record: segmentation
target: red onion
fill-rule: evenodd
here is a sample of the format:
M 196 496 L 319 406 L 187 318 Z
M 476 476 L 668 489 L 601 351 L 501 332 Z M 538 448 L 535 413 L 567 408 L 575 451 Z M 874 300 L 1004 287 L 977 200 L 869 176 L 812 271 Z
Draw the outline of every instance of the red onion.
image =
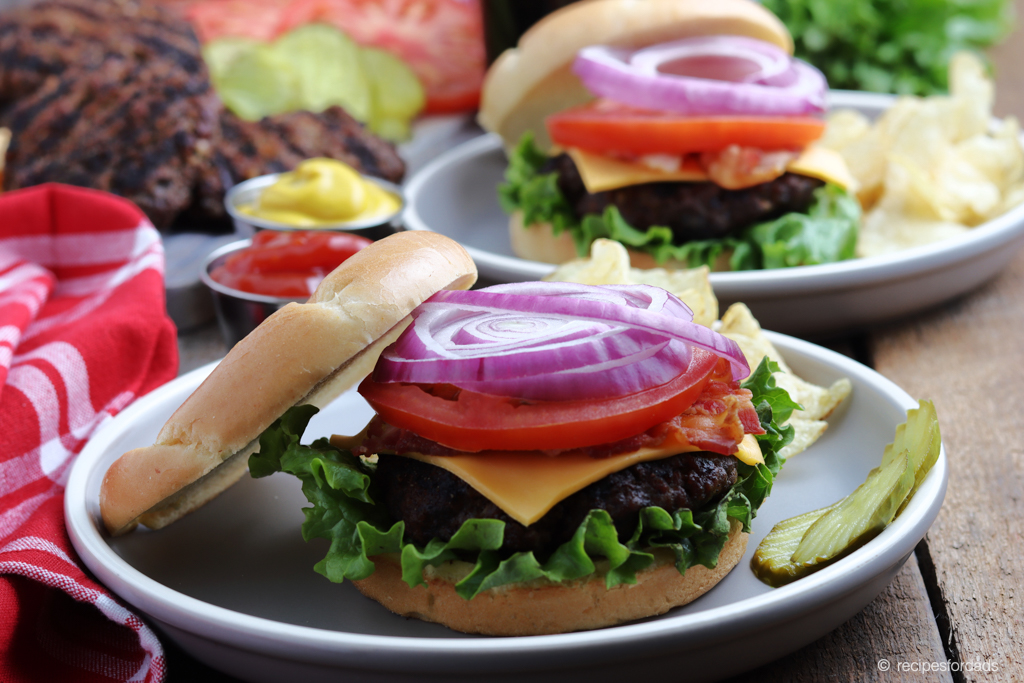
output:
M 741 36 L 710 36 L 684 39 L 649 47 L 633 52 L 607 46 L 590 46 L 579 52 L 572 68 L 591 92 L 598 96 L 639 108 L 693 115 L 737 114 L 772 115 L 800 115 L 825 111 L 828 84 L 821 72 L 804 62 L 793 58 L 773 44 Z
M 694 322 L 689 307 L 665 290 L 647 285 L 592 286 L 563 283 L 532 282 L 503 285 L 467 292 L 441 291 L 413 311 L 414 322 L 382 356 L 373 374 L 376 382 L 450 383 L 471 391 L 525 399 L 557 401 L 616 398 L 664 384 L 681 374 L 691 362 L 691 346 L 704 348 L 730 360 L 735 379 L 749 375 L 749 368 L 736 343 Z

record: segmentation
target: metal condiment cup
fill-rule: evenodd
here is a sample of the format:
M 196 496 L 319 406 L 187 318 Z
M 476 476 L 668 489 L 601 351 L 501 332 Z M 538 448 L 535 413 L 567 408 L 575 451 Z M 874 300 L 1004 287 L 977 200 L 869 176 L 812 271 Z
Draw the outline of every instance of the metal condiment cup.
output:
M 241 212 L 239 207 L 256 203 L 264 190 L 277 181 L 282 174 L 276 173 L 256 177 L 238 184 L 231 188 L 225 195 L 225 207 L 234 222 L 236 232 L 242 237 L 251 237 L 256 230 L 295 231 L 293 230 L 317 230 L 349 232 L 361 235 L 373 240 L 380 239 L 401 229 L 399 219 L 405 206 L 405 200 L 402 188 L 395 184 L 372 176 L 362 176 L 364 180 L 374 183 L 398 198 L 399 206 L 395 212 L 387 215 L 325 225 L 301 227 L 269 220 Z
M 200 278 L 212 293 L 216 315 L 223 336 L 229 348 L 246 336 L 268 317 L 286 304 L 294 301 L 305 302 L 307 298 L 295 298 L 279 297 L 250 293 L 231 288 L 217 282 L 210 277 L 210 272 L 218 266 L 223 264 L 229 256 L 252 245 L 250 239 L 233 242 L 213 251 L 206 259 L 200 272 Z

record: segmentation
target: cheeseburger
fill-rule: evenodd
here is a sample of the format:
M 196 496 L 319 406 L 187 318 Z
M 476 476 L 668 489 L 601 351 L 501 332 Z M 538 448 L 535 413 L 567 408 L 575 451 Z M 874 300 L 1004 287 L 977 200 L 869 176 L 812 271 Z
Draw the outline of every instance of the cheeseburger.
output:
M 483 86 L 479 122 L 502 137 L 509 156 L 509 167 L 498 198 L 510 214 L 510 236 L 513 252 L 522 257 L 556 264 L 586 253 L 594 238 L 609 237 L 631 248 L 634 266 L 685 264 L 737 269 L 805 265 L 853 258 L 860 216 L 859 205 L 847 191 L 854 182 L 839 154 L 813 144 L 823 133 L 827 84 L 820 71 L 792 57 L 792 39 L 778 18 L 750 0 L 593 0 L 569 5 L 537 23 L 493 63 Z
M 328 555 L 314 568 L 332 581 L 352 580 L 360 591 L 397 613 L 440 623 L 461 631 L 498 635 L 527 635 L 597 628 L 661 613 L 703 595 L 735 566 L 744 553 L 749 525 L 782 463 L 777 453 L 791 433 L 777 427 L 795 407 L 763 364 L 752 375 L 735 343 L 691 321 L 689 309 L 667 291 L 644 285 L 599 287 L 561 283 L 522 283 L 464 292 L 475 280 L 474 265 L 461 247 L 438 234 L 417 232 L 394 235 L 363 249 L 327 277 L 307 304 L 289 304 L 240 342 L 161 430 L 154 445 L 129 452 L 111 466 L 102 483 L 100 505 L 110 533 L 124 533 L 139 523 L 158 528 L 203 503 L 240 476 L 246 465 L 256 478 L 283 471 L 297 476 L 312 507 L 306 509 L 303 536 L 329 540 Z M 360 434 L 301 443 L 308 419 L 331 398 L 356 384 L 377 414 Z

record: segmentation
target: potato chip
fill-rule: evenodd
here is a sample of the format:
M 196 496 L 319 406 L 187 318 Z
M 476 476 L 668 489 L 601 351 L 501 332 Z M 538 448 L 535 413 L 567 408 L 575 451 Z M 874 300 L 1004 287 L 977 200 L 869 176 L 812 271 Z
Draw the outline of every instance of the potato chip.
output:
M 617 241 L 600 238 L 591 243 L 591 256 L 563 263 L 553 274 L 543 278 L 548 281 L 561 281 L 595 285 L 602 284 L 647 284 L 660 287 L 674 294 L 690 307 L 694 314 L 694 322 L 710 327 L 718 317 L 718 304 L 709 280 L 709 269 L 703 266 L 695 269 L 667 270 L 662 268 L 640 269 L 630 267 L 629 255 L 625 247 Z
M 785 389 L 796 402 L 800 403 L 803 409 L 794 412 L 789 422 L 795 429 L 794 440 L 779 453 L 786 458 L 798 454 L 814 443 L 828 429 L 825 420 L 852 391 L 852 384 L 845 378 L 838 380 L 827 388 L 812 384 L 795 375 L 761 329 L 759 324 L 744 304 L 734 304 L 724 314 L 718 331 L 737 342 L 751 367 L 756 367 L 765 356 L 779 364 L 781 372 L 775 375 L 777 385 Z
M 987 77 L 983 63 L 975 56 L 966 52 L 955 54 L 950 63 L 950 95 L 924 98 L 901 97 L 871 125 L 861 113 L 840 110 L 832 113 L 820 144 L 840 152 L 859 185 L 858 197 L 865 213 L 856 255 L 873 256 L 954 237 L 996 217 L 1024 201 L 1024 158 L 1018 122 L 1011 117 L 991 127 L 995 84 Z

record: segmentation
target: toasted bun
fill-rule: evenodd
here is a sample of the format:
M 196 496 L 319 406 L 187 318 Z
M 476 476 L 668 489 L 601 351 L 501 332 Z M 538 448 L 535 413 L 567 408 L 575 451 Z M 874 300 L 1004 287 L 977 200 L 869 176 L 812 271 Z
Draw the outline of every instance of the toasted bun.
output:
M 551 225 L 547 223 L 523 226 L 522 211 L 515 211 L 509 218 L 509 235 L 512 251 L 520 258 L 559 265 L 579 257 L 574 242 L 570 234 L 565 231 L 556 236 Z M 663 263 L 658 263 L 651 254 L 627 248 L 630 258 L 630 265 L 635 268 L 649 269 L 658 267 L 670 270 L 684 270 L 690 267 L 687 263 L 674 259 L 669 259 Z M 729 251 L 721 255 L 712 269 L 716 271 L 729 271 Z
M 537 144 L 546 150 L 551 144 L 542 120 L 550 114 L 594 99 L 569 69 L 577 53 L 583 47 L 600 44 L 637 48 L 687 37 L 710 35 L 733 35 L 746 36 L 772 43 L 792 54 L 793 42 L 786 28 L 772 13 L 750 0 L 590 0 L 571 4 L 545 17 L 521 37 L 517 48 L 506 50 L 489 69 L 482 88 L 479 121 L 484 128 L 501 135 L 507 148 L 516 144 L 524 132 L 533 130 Z
M 730 536 L 721 552 L 715 570 L 696 565 L 680 576 L 670 553 L 656 553 L 657 561 L 652 567 L 638 573 L 636 585 L 623 584 L 607 590 L 603 576 L 564 584 L 536 582 L 526 586 L 501 587 L 483 592 L 467 601 L 455 593 L 454 581 L 461 576 L 450 577 L 452 567 L 443 565 L 426 576 L 426 584 L 411 588 L 403 581 L 398 558 L 394 556 L 373 557 L 376 567 L 372 576 L 354 583 L 360 591 L 397 614 L 437 623 L 459 631 L 497 636 L 520 636 L 559 633 L 600 628 L 660 614 L 694 600 L 712 588 L 738 563 L 745 553 L 748 535 L 742 532 L 738 522 L 733 521 Z
M 236 481 L 245 472 L 248 455 L 258 449 L 258 436 L 291 406 L 308 403 L 322 407 L 370 373 L 381 351 L 401 333 L 413 308 L 441 289 L 468 289 L 476 280 L 476 268 L 466 251 L 454 241 L 439 234 L 419 231 L 395 234 L 373 244 L 346 260 L 323 281 L 306 304 L 291 303 L 275 313 L 235 346 L 161 429 L 153 445 L 126 452 L 106 473 L 100 490 L 100 508 L 105 526 L 114 535 L 133 529 L 138 522 L 157 529 L 196 509 Z

